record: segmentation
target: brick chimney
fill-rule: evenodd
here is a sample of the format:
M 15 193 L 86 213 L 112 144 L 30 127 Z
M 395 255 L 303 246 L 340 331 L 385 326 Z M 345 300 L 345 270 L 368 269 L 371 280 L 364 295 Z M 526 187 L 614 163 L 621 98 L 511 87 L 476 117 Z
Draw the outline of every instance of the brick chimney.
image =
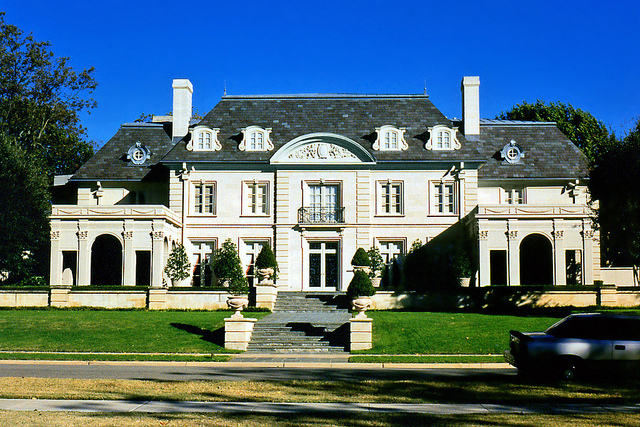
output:
M 480 119 L 479 108 L 479 87 L 480 83 L 479 76 L 465 76 L 462 81 L 461 87 L 462 95 L 462 112 L 465 138 L 469 140 L 475 140 L 479 139 L 479 123 Z
M 193 84 L 187 79 L 173 79 L 173 120 L 172 135 L 173 139 L 184 137 L 188 132 L 189 125 L 192 115 L 192 102 Z

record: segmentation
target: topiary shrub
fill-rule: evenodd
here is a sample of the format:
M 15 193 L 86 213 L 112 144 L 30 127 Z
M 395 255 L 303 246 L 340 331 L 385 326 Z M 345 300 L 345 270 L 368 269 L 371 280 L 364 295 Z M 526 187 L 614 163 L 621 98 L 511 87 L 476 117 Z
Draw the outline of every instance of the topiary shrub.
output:
M 363 296 L 370 296 L 375 295 L 376 291 L 371 282 L 367 274 L 363 271 L 355 271 L 354 276 L 349 285 L 347 291 L 347 296 L 351 299 Z
M 278 266 L 275 256 L 269 245 L 265 245 L 260 252 L 255 262 L 255 266 L 260 269 L 268 268 L 272 268 L 276 270 Z
M 173 249 L 169 255 L 164 271 L 171 280 L 173 284 L 179 283 L 188 277 L 190 272 L 191 264 L 183 244 L 178 244 Z
M 222 245 L 222 247 L 214 252 L 210 265 L 211 270 L 219 284 L 226 285 L 229 291 L 234 294 L 247 294 L 249 290 L 247 280 L 243 272 L 241 262 L 235 245 L 229 238 Z
M 376 246 L 372 246 L 367 252 L 370 260 L 370 268 L 369 277 L 372 279 L 377 277 L 380 278 L 385 267 L 384 261 L 379 250 Z
M 351 265 L 356 266 L 370 266 L 370 259 L 368 253 L 362 248 L 358 248 L 353 257 L 351 261 Z

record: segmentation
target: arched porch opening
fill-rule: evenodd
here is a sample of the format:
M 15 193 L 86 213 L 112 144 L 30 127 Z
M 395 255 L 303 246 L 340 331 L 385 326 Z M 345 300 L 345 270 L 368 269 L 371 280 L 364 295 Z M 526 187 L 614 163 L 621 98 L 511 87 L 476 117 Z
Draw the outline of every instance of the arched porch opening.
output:
M 123 249 L 119 240 L 113 236 L 108 234 L 104 234 L 97 237 L 93 243 L 91 250 L 91 285 L 96 286 L 118 286 L 122 285 L 122 257 Z
M 520 284 L 523 286 L 541 286 L 553 284 L 553 250 L 552 245 L 549 239 L 543 235 L 539 234 L 530 234 L 523 239 L 520 245 Z

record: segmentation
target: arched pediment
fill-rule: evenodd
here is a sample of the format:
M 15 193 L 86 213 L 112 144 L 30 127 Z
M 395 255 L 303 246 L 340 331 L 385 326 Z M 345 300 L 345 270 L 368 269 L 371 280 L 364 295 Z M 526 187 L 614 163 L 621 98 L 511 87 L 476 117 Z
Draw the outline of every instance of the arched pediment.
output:
M 374 163 L 375 159 L 366 149 L 356 142 L 348 138 L 336 134 L 326 133 L 313 133 L 300 136 L 287 143 L 274 154 L 269 163 L 294 164 L 341 164 Z

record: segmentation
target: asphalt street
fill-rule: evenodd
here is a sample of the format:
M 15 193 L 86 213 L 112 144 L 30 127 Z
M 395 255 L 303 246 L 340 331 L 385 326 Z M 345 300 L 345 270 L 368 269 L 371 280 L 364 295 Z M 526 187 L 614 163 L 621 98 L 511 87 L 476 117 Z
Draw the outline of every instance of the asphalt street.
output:
M 114 379 L 180 381 L 215 380 L 255 380 L 262 381 L 314 380 L 347 381 L 370 380 L 402 380 L 429 379 L 434 380 L 450 378 L 463 379 L 478 379 L 497 376 L 502 377 L 516 375 L 516 370 L 503 364 L 451 365 L 422 365 L 418 364 L 389 366 L 347 363 L 341 364 L 313 363 L 282 363 L 278 364 L 262 363 L 169 362 L 74 362 L 26 361 L 0 361 L 0 377 L 68 378 L 79 379 Z

